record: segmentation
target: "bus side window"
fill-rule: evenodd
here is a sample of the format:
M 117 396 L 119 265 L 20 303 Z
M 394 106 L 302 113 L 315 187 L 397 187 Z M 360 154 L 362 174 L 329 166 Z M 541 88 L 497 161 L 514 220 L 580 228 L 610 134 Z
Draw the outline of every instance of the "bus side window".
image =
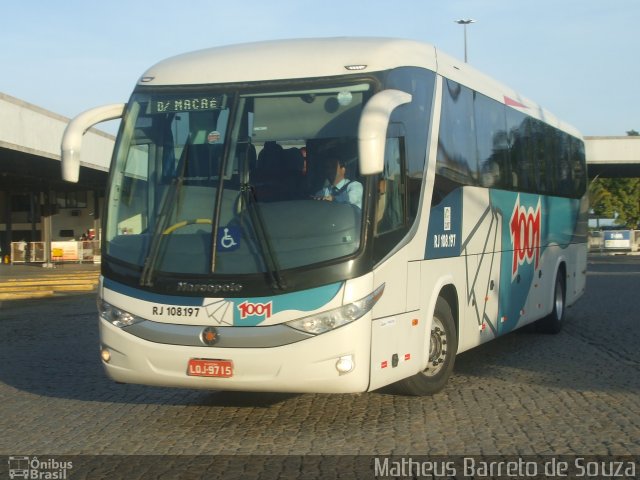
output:
M 509 108 L 507 111 L 507 127 L 509 142 L 509 158 L 510 168 L 512 172 L 512 183 L 509 187 L 514 190 L 529 192 L 537 190 L 534 186 L 535 176 L 533 173 L 533 147 L 531 133 L 531 118 L 520 112 Z
M 379 175 L 377 182 L 377 194 L 375 204 L 375 215 L 373 253 L 375 262 L 382 260 L 402 239 L 406 235 L 413 219 L 407 209 L 407 192 L 409 184 L 406 177 L 406 158 L 404 137 L 389 137 L 385 147 L 385 164 L 383 173 Z
M 426 159 L 426 146 L 435 85 L 435 74 L 429 70 L 413 67 L 402 67 L 391 70 L 388 74 L 387 79 L 388 87 L 404 91 L 412 95 L 412 102 L 393 111 L 391 122 L 403 127 L 399 130 L 390 130 L 387 134 L 387 138 L 400 137 L 403 144 L 402 153 L 406 159 L 404 166 L 404 179 L 405 183 L 407 225 L 411 224 L 416 218 L 421 199 L 422 189 Z
M 474 110 L 477 140 L 480 185 L 489 188 L 502 188 L 509 187 L 511 183 L 508 177 L 509 170 L 507 163 L 508 145 L 505 114 L 505 106 L 500 103 L 474 91 Z
M 473 92 L 469 88 L 445 78 L 444 83 L 436 165 L 436 175 L 432 206 L 437 205 L 444 197 L 457 188 L 467 185 L 476 185 L 478 173 L 475 125 L 473 106 Z
M 560 133 L 558 141 L 557 157 L 556 166 L 556 195 L 568 197 L 571 196 L 573 186 L 573 182 L 570 161 L 570 139 L 566 134 Z
M 376 206 L 376 217 L 375 234 L 379 235 L 396 230 L 405 226 L 405 195 L 403 177 L 403 162 L 402 147 L 403 143 L 400 138 L 388 138 L 385 147 L 385 160 L 384 171 L 380 176 L 378 183 L 378 192 Z
M 571 156 L 570 160 L 571 164 L 571 171 L 573 178 L 573 189 L 571 189 L 570 195 L 576 198 L 580 198 L 585 193 L 586 187 L 585 155 L 584 147 L 584 143 L 580 140 L 572 136 L 570 141 L 571 147 Z
M 546 133 L 545 124 L 537 120 L 533 120 L 531 127 L 531 141 L 532 151 L 531 153 L 533 178 L 532 187 L 536 193 L 547 193 L 547 182 L 548 178 L 547 163 L 546 159 L 549 154 L 546 144 Z

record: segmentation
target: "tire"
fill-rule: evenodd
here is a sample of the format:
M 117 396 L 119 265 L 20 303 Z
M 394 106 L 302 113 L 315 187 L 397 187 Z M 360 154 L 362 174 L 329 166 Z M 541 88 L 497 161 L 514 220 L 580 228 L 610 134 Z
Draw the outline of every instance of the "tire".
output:
M 556 277 L 553 300 L 553 309 L 550 314 L 537 322 L 537 330 L 542 333 L 551 334 L 556 334 L 560 332 L 564 323 L 564 321 L 566 310 L 566 296 L 565 277 L 563 269 L 559 269 Z
M 394 386 L 394 390 L 402 394 L 420 396 L 435 394 L 444 388 L 453 370 L 458 342 L 453 315 L 448 302 L 440 296 L 436 303 L 429 340 L 429 359 L 426 369 L 398 382 Z

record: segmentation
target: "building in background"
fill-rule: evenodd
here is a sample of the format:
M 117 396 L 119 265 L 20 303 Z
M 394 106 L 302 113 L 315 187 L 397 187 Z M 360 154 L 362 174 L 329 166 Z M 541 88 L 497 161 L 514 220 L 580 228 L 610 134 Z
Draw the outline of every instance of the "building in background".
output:
M 81 161 L 80 179 L 77 185 L 62 181 L 60 163 L 60 146 L 62 135 L 69 119 L 7 95 L 0 93 L 0 248 L 2 259 L 11 254 L 13 241 L 15 253 L 24 252 L 23 261 L 35 261 L 49 263 L 60 249 L 52 248 L 52 242 L 75 241 L 99 237 L 100 214 L 104 200 L 104 191 L 114 140 L 112 136 L 97 130 L 87 132 L 86 145 Z

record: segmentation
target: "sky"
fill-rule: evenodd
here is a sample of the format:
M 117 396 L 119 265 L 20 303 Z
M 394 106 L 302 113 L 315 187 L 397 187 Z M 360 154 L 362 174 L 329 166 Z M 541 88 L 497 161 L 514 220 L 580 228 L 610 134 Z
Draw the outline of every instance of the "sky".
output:
M 308 37 L 365 36 L 397 37 L 427 42 L 456 57 L 464 58 L 463 27 L 453 21 L 470 18 L 477 22 L 468 26 L 468 63 L 539 104 L 586 135 L 625 135 L 630 129 L 640 130 L 640 0 L 273 0 L 267 1 L 245 0 L 111 0 L 99 2 L 88 0 L 32 0 L 28 2 L 0 0 L 2 27 L 0 31 L 0 92 L 71 118 L 84 110 L 104 104 L 126 102 L 139 76 L 152 65 L 165 58 L 193 50 L 222 45 L 272 39 Z

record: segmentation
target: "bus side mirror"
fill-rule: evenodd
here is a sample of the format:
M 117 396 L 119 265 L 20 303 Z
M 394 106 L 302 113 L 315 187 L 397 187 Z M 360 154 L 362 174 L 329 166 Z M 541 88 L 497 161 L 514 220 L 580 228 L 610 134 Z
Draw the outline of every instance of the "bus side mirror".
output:
M 126 104 L 112 104 L 91 109 L 80 114 L 71 120 L 64 132 L 61 144 L 61 156 L 62 176 L 65 181 L 76 183 L 79 178 L 82 138 L 86 131 L 94 125 L 105 121 L 117 119 L 122 117 Z
M 359 162 L 359 168 L 362 175 L 378 174 L 383 172 L 387 128 L 392 112 L 399 106 L 411 102 L 412 98 L 411 94 L 399 90 L 390 89 L 379 92 L 368 101 L 363 110 L 358 131 Z

